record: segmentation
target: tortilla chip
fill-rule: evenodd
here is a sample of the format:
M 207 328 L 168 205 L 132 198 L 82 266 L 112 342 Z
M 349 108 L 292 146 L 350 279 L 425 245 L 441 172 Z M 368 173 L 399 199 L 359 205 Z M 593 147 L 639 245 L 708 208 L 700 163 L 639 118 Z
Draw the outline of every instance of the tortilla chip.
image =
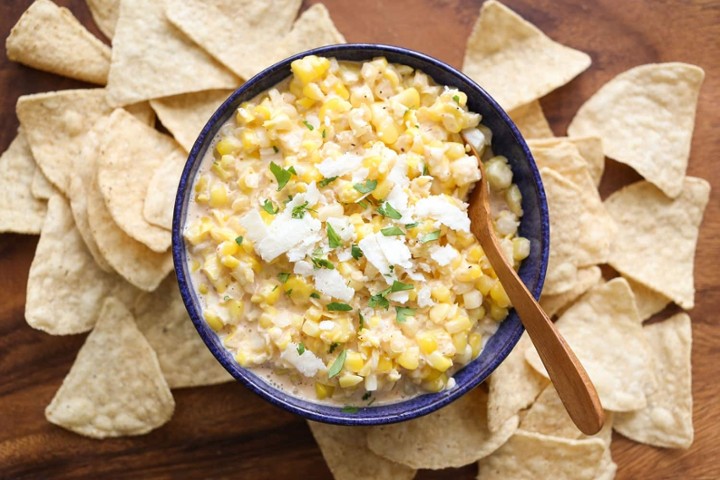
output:
M 131 114 L 144 124 L 154 128 L 156 119 L 154 110 L 152 108 L 149 102 L 141 102 L 131 105 L 127 105 L 123 107 L 127 112 Z
M 653 365 L 648 343 L 644 337 L 633 295 L 627 282 L 621 278 L 617 278 L 592 289 L 566 311 L 554 324 L 578 357 L 595 386 L 604 409 L 615 411 L 628 411 L 643 408 L 646 404 L 645 392 L 649 391 L 654 384 Z M 527 350 L 526 359 L 540 374 L 548 376 L 537 353 L 533 350 Z
M 45 203 L 34 197 L 31 192 L 31 185 L 37 168 L 25 136 L 21 130 L 17 135 L 8 148 L 0 157 L 0 232 L 11 232 L 29 234 L 36 234 L 40 233 L 45 215 L 46 207 Z
M 94 21 L 101 32 L 109 39 L 113 39 L 116 24 L 119 16 L 120 0 L 85 0 L 89 8 Z
M 245 2 L 239 9 L 236 0 L 215 0 L 213 6 L 202 0 L 169 0 L 166 11 L 169 20 L 178 28 L 216 59 L 243 79 L 250 78 L 279 59 L 272 57 L 274 44 L 290 31 L 301 4 L 300 0 L 275 0 L 271 2 Z
M 578 150 L 572 143 L 562 142 L 553 147 L 532 147 L 532 155 L 540 168 L 546 167 L 552 169 L 577 186 L 579 191 L 577 196 L 582 206 L 580 214 L 580 226 L 578 242 L 575 246 L 576 254 L 574 261 L 578 267 L 595 265 L 607 262 L 610 252 L 610 245 L 616 229 L 615 223 L 605 208 L 584 160 L 580 155 Z M 553 214 L 553 205 L 549 205 L 550 214 Z
M 539 101 L 535 100 L 526 105 L 518 107 L 507 113 L 508 114 L 525 139 L 555 137 L 545 116 Z
M 565 137 L 545 138 L 529 139 L 527 142 L 530 148 L 544 147 L 551 148 L 565 142 L 573 144 L 577 149 L 581 157 L 585 160 L 587 167 L 594 182 L 595 186 L 599 186 L 605 167 L 605 157 L 602 148 L 602 140 L 598 137 L 589 136 L 585 137 Z
M 578 199 L 583 195 L 578 187 L 550 168 L 541 168 L 540 171 L 548 203 L 550 227 L 550 251 L 547 272 L 543 289 L 543 293 L 549 295 L 556 295 L 571 290 L 577 281 L 577 261 L 580 239 L 582 204 Z
M 164 252 L 171 246 L 171 231 L 149 223 L 143 216 L 143 212 L 149 184 L 156 169 L 172 154 L 177 158 L 184 158 L 184 154 L 173 139 L 144 124 L 123 109 L 117 109 L 110 117 L 101 142 L 101 152 L 98 164 L 97 180 L 108 210 L 116 223 L 128 235 L 158 253 Z
M 370 450 L 390 460 L 417 469 L 421 468 L 438 469 L 463 466 L 489 455 L 503 444 L 516 431 L 519 419 L 514 416 L 505 421 L 496 432 L 489 432 L 487 425 L 487 394 L 481 389 L 477 388 L 442 409 L 423 417 L 395 424 L 372 427 L 369 431 L 367 439 Z
M 67 194 L 72 168 L 73 159 L 79 154 L 86 133 L 92 128 L 99 118 L 110 114 L 112 110 L 107 103 L 105 89 L 83 89 L 41 93 L 23 96 L 18 99 L 16 110 L 18 117 L 31 148 L 35 160 L 48 180 L 63 193 Z
M 576 281 L 570 290 L 560 294 L 554 295 L 547 295 L 543 294 L 540 299 L 540 304 L 546 314 L 550 317 L 560 313 L 569 305 L 591 288 L 601 282 L 601 272 L 600 268 L 596 266 L 578 269 Z
M 215 111 L 231 94 L 233 90 L 212 90 L 210 91 L 198 92 L 151 100 L 150 104 L 158 116 L 163 125 L 168 129 L 178 143 L 184 148 L 186 152 L 190 152 L 200 132 Z
M 240 80 L 219 64 L 189 39 L 171 25 L 165 16 L 165 1 L 122 0 L 113 43 L 112 61 L 108 81 L 108 99 L 113 106 L 120 106 L 156 98 L 197 91 L 238 87 Z
M 657 313 L 665 309 L 665 308 L 671 301 L 669 298 L 643 285 L 628 278 L 626 278 L 634 294 L 639 314 L 639 318 L 641 322 L 645 321 Z
M 648 182 L 641 181 L 628 186 L 612 194 L 605 202 L 607 209 L 618 225 L 618 232 L 614 240 L 609 261 L 610 265 L 622 274 L 669 298 L 686 310 L 694 307 L 693 263 L 700 224 L 709 198 L 710 184 L 701 178 L 686 177 L 681 195 L 675 199 L 670 199 Z
M 519 430 L 503 446 L 492 455 L 479 461 L 479 478 L 486 480 L 502 479 L 525 480 L 547 479 L 560 480 L 593 480 L 601 465 L 606 448 L 602 440 L 598 438 L 575 440 Z
M 487 91 L 505 110 L 509 111 L 538 99 L 568 82 L 591 65 L 591 59 L 587 54 L 562 45 L 553 41 L 533 25 L 499 2 L 491 0 L 483 4 L 477 21 L 468 40 L 463 65 L 463 71 Z
M 48 211 L 33 261 L 29 273 L 25 311 L 25 318 L 30 326 L 54 335 L 62 335 L 82 333 L 91 329 L 95 323 L 104 299 L 118 283 L 118 278 L 99 269 L 88 251 L 74 224 L 70 206 L 62 195 L 55 193 L 48 203 Z
M 129 311 L 119 300 L 110 297 L 105 300 L 95 328 L 87 338 L 66 378 L 45 412 L 47 420 L 55 424 L 79 434 L 95 438 L 102 438 L 144 434 L 165 424 L 172 416 L 175 404 L 169 388 L 163 376 L 155 353 L 137 328 Z
M 340 426 L 308 421 L 308 425 L 335 480 L 411 480 L 415 475 L 416 471 L 406 466 L 393 462 L 373 453 L 367 446 L 367 435 L 370 428 L 357 426 Z
M 487 413 L 488 429 L 492 432 L 498 431 L 509 419 L 517 415 L 521 410 L 530 406 L 543 389 L 549 382 L 546 378 L 537 373 L 525 360 L 525 351 L 529 348 L 534 348 L 528 334 L 524 332 L 518 343 L 511 352 L 492 374 L 488 381 L 489 389 Z
M 39 200 L 47 200 L 55 193 L 55 189 L 42 172 L 39 167 L 35 167 L 31 183 L 30 190 L 33 197 Z M 28 152 L 31 157 L 31 153 L 28 145 Z
M 690 317 L 684 313 L 679 313 L 664 321 L 643 327 L 643 333 L 650 344 L 657 371 L 658 384 L 656 389 L 648 395 L 648 405 L 640 410 L 616 415 L 615 430 L 633 440 L 655 446 L 671 448 L 690 448 L 694 437 L 692 417 L 693 402 L 691 384 L 691 354 L 692 338 Z
M 164 376 L 171 388 L 176 388 L 209 385 L 230 381 L 233 379 L 210 352 L 201 339 L 188 315 L 178 289 L 177 281 L 174 275 L 169 275 L 155 292 L 141 294 L 134 304 L 133 311 L 139 328 L 156 353 Z
M 172 228 L 174 208 L 180 178 L 186 162 L 186 158 L 183 154 L 176 150 L 163 160 L 160 166 L 155 170 L 148 186 L 148 189 L 143 208 L 143 214 L 146 221 L 152 224 L 168 230 Z
M 568 127 L 568 133 L 572 136 L 595 135 L 601 137 L 605 155 L 630 166 L 669 196 L 673 198 L 681 194 L 689 155 L 697 101 L 704 74 L 702 69 L 693 65 L 681 63 L 663 63 L 638 66 L 622 73 L 606 84 L 580 108 Z
M 7 55 L 9 59 L 37 69 L 80 80 L 101 85 L 106 85 L 110 65 L 111 49 L 87 31 L 68 9 L 59 7 L 49 0 L 36 0 L 33 4 L 26 10 L 13 28 L 6 42 Z

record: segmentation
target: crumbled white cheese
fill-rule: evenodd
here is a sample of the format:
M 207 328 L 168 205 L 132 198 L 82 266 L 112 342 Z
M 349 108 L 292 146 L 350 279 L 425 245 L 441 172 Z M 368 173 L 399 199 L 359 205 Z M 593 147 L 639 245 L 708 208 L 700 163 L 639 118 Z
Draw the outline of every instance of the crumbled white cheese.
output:
M 319 329 L 323 331 L 328 331 L 332 330 L 335 326 L 336 325 L 334 321 L 328 320 L 324 320 L 319 323 Z
M 409 199 L 407 194 L 402 186 L 397 183 L 391 190 L 386 199 L 386 200 L 396 211 L 402 215 L 401 219 L 397 220 L 401 223 L 405 224 L 414 223 L 413 216 L 413 209 L 408 204 Z
M 419 307 L 431 307 L 434 303 L 431 298 L 431 291 L 429 287 L 423 286 L 418 292 L 417 298 L 417 302 Z
M 404 304 L 409 300 L 409 292 L 407 291 L 401 291 L 397 292 L 393 292 L 387 295 L 387 298 L 392 301 L 397 303 Z
M 481 292 L 477 290 L 472 290 L 463 294 L 463 300 L 464 306 L 467 310 L 472 309 L 479 308 L 482 304 L 482 300 L 483 300 Z
M 351 249 L 347 248 L 343 249 L 337 249 L 336 254 L 338 261 L 343 262 L 349 261 L 349 260 L 353 258 L 352 255 Z
M 355 183 L 359 183 L 363 181 L 367 178 L 369 174 L 369 170 L 366 168 L 360 168 L 356 170 L 355 170 L 352 175 L 352 182 Z
M 409 249 L 405 244 L 404 239 L 406 237 L 398 236 L 385 236 L 381 233 L 376 233 L 375 236 L 382 252 L 389 264 L 400 266 L 404 268 L 412 268 L 411 253 Z
M 317 243 L 321 241 L 322 237 L 319 233 L 315 233 L 305 238 L 298 244 L 287 252 L 287 257 L 290 262 L 296 262 L 305 258 L 313 252 Z
M 240 224 L 246 231 L 245 236 L 254 243 L 257 243 L 264 239 L 268 234 L 267 227 L 262 218 L 257 210 L 250 210 L 238 220 Z
M 388 283 L 393 283 L 383 274 L 389 272 L 389 264 L 378 243 L 377 238 L 378 233 L 373 235 L 368 235 L 359 242 L 358 245 L 369 263 L 374 266 L 377 271 L 381 273 Z
M 453 178 L 457 185 L 460 186 L 475 182 L 479 180 L 481 176 L 476 157 L 467 155 L 453 161 L 450 166 Z
M 415 213 L 417 217 L 425 218 L 425 217 L 434 219 L 454 230 L 468 232 L 470 228 L 470 220 L 466 211 L 450 203 L 449 199 L 442 195 L 434 195 L 419 200 L 415 205 Z M 463 204 L 465 210 L 468 205 Z
M 327 158 L 317 165 L 317 169 L 324 177 L 329 178 L 343 175 L 354 171 L 360 167 L 362 160 L 360 156 L 350 153 L 346 153 L 336 158 Z
M 302 374 L 307 377 L 314 377 L 318 371 L 324 371 L 326 368 L 322 360 L 316 356 L 313 352 L 307 349 L 306 349 L 301 356 L 298 352 L 298 344 L 290 343 L 282 353 L 281 352 L 280 358 L 298 370 Z
M 329 223 L 341 239 L 345 242 L 352 242 L 355 238 L 355 230 L 347 217 L 332 217 L 327 219 L 327 223 Z
M 409 185 L 410 182 L 407 176 L 408 167 L 406 157 L 404 154 L 397 156 L 396 160 L 393 166 L 388 174 L 387 179 L 392 182 L 396 185 L 403 187 Z
M 292 218 L 292 209 L 307 202 L 311 208 L 314 204 L 309 201 L 313 200 L 312 193 L 308 199 L 305 193 L 297 195 L 288 203 L 283 211 L 276 218 L 267 229 L 267 234 L 261 241 L 256 243 L 256 249 L 264 261 L 272 261 L 280 255 L 287 252 L 321 230 L 321 222 L 306 213 L 302 218 Z
M 497 234 L 501 236 L 505 236 L 514 235 L 517 231 L 519 224 L 517 216 L 512 212 L 508 210 L 502 210 L 499 214 L 495 220 L 495 226 Z
M 478 152 L 482 152 L 484 146 L 490 143 L 485 137 L 482 131 L 476 128 L 472 128 L 470 129 L 466 129 L 461 132 L 466 142 L 473 146 Z
M 313 181 L 308 184 L 306 191 L 302 194 L 302 202 L 307 201 L 309 206 L 313 206 L 317 204 L 321 198 L 321 194 L 317 188 L 316 183 L 317 182 Z
M 303 276 L 311 276 L 313 273 L 313 266 L 309 262 L 302 260 L 295 262 L 293 271 L 295 274 Z
M 435 261 L 441 266 L 446 266 L 452 262 L 460 253 L 454 248 L 450 245 L 442 246 L 433 245 L 430 249 L 430 254 L 431 258 Z
M 354 289 L 346 285 L 346 281 L 338 271 L 333 269 L 333 270 L 321 268 L 314 271 L 315 285 L 316 289 L 322 293 L 344 301 L 348 301 L 352 299 L 355 293 Z

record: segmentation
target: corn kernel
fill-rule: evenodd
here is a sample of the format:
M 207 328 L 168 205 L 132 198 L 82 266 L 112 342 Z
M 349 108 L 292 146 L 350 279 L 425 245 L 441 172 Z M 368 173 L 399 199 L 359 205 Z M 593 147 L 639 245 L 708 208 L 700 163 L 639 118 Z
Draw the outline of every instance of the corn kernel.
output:
M 230 316 L 231 320 L 239 321 L 243 317 L 244 311 L 244 303 L 241 301 L 236 299 L 232 299 L 227 302 L 226 307 Z
M 473 263 L 478 263 L 484 256 L 484 252 L 479 245 L 475 245 L 470 248 L 467 254 L 468 260 Z
M 498 280 L 486 275 L 482 275 L 476 282 L 476 286 L 483 296 L 487 297 L 495 284 Z
M 418 347 L 413 346 L 404 350 L 397 359 L 398 364 L 404 368 L 408 370 L 414 370 L 418 368 L 419 364 L 419 351 Z
M 318 323 L 314 321 L 310 320 L 306 320 L 303 325 L 302 330 L 303 333 L 311 337 L 317 337 L 320 335 L 320 331 Z
M 431 297 L 437 302 L 446 302 L 446 303 L 451 301 L 451 293 L 447 286 L 442 285 L 438 286 L 432 288 L 431 293 Z
M 494 320 L 499 322 L 503 320 L 507 317 L 508 313 L 508 309 L 506 308 L 499 307 L 493 304 L 490 309 L 490 317 Z
M 419 346 L 421 352 L 426 355 L 431 353 L 437 349 L 437 341 L 435 337 L 436 336 L 429 332 L 419 332 L 416 337 L 416 340 Z
M 411 87 L 406 89 L 390 98 L 402 104 L 408 108 L 418 108 L 420 105 L 420 97 L 419 93 L 416 89 Z
M 436 350 L 430 354 L 426 357 L 428 364 L 440 372 L 444 372 L 450 368 L 453 364 L 452 360 L 444 356 L 440 351 Z
M 360 371 L 363 368 L 364 362 L 361 354 L 357 352 L 352 350 L 348 350 L 346 354 L 346 358 L 344 366 L 345 369 L 351 372 L 356 373 Z
M 292 290 L 293 297 L 297 295 L 302 298 L 308 298 L 313 291 L 313 287 L 308 284 L 303 278 L 296 275 L 292 275 L 287 281 L 284 286 L 285 291 Z
M 213 330 L 213 331 L 218 332 L 222 329 L 224 325 L 222 321 L 219 316 L 210 310 L 205 310 L 203 313 L 204 319 Z
M 470 264 L 467 268 L 462 270 L 456 277 L 457 280 L 461 282 L 472 282 L 478 279 L 483 276 L 482 270 L 479 265 L 475 264 Z
M 429 316 L 432 321 L 437 324 L 442 323 L 448 315 L 450 308 L 449 304 L 440 303 L 442 304 L 437 304 L 432 307 L 429 312 Z
M 385 355 L 381 355 L 378 360 L 377 371 L 379 373 L 387 373 L 391 371 L 393 367 L 392 360 Z
M 460 315 L 449 321 L 445 323 L 445 328 L 449 334 L 453 334 L 464 331 L 468 331 L 472 325 L 469 318 L 463 315 Z
M 220 259 L 220 263 L 227 268 L 232 270 L 236 268 L 240 265 L 240 261 L 236 258 L 230 255 L 225 255 L 227 256 L 222 256 Z
M 305 317 L 306 318 L 315 322 L 319 322 L 322 315 L 322 311 L 313 305 L 312 307 L 308 308 L 304 315 Z
M 496 306 L 501 308 L 505 308 L 509 307 L 511 303 L 501 283 L 497 281 L 490 291 L 490 296 L 494 302 Z
M 482 347 L 482 336 L 479 332 L 474 332 L 469 335 L 468 339 L 468 343 L 471 347 L 472 351 L 472 357 L 474 358 L 478 356 Z
M 330 62 L 327 58 L 310 55 L 292 62 L 291 67 L 294 77 L 298 79 L 303 85 L 319 80 L 326 74 L 330 67 Z
M 238 352 L 235 357 L 235 359 L 238 363 L 239 365 L 243 367 L 247 367 L 251 365 L 252 363 L 250 359 L 250 357 L 246 352 L 242 351 L 238 351 Z
M 384 179 L 377 184 L 376 188 L 372 191 L 371 195 L 376 199 L 381 200 L 386 198 L 389 194 L 394 184 L 388 179 Z
M 456 352 L 461 353 L 459 352 L 463 352 L 468 344 L 468 337 L 469 337 L 467 332 L 459 332 L 452 335 L 452 342 L 455 348 Z
M 447 377 L 445 374 L 441 374 L 435 379 L 430 381 L 426 381 L 422 383 L 422 387 L 426 390 L 430 392 L 438 392 L 442 391 L 445 387 L 447 383 Z
M 315 391 L 317 399 L 321 399 L 320 400 L 332 397 L 334 391 L 334 387 L 317 382 L 315 384 Z
M 357 375 L 346 373 L 341 376 L 338 381 L 339 385 L 343 388 L 350 388 L 356 386 L 364 380 L 363 377 Z
M 238 141 L 235 137 L 228 136 L 221 139 L 216 146 L 216 150 L 221 156 L 235 153 L 242 148 L 242 143 Z

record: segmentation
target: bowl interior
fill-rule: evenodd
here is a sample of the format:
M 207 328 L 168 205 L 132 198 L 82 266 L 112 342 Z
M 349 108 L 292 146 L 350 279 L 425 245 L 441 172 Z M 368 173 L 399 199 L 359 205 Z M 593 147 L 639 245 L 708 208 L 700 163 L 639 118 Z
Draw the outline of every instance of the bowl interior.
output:
M 494 152 L 508 157 L 514 173 L 514 180 L 523 194 L 523 213 L 519 233 L 530 240 L 531 252 L 520 268 L 519 275 L 537 299 L 541 291 L 547 266 L 549 234 L 547 205 L 538 170 L 527 146 L 509 117 L 486 92 L 462 73 L 431 57 L 399 47 L 367 44 L 346 44 L 319 48 L 293 56 L 265 70 L 239 88 L 222 104 L 204 127 L 191 152 L 180 182 L 174 211 L 172 247 L 176 273 L 182 297 L 193 323 L 209 349 L 227 370 L 247 387 L 272 403 L 312 420 L 347 425 L 366 425 L 398 422 L 427 414 L 449 403 L 481 383 L 507 356 L 519 339 L 524 329 L 513 310 L 487 343 L 478 358 L 454 374 L 456 387 L 439 393 L 423 395 L 398 403 L 361 408 L 355 413 L 343 412 L 342 407 L 315 403 L 295 397 L 270 385 L 250 370 L 240 367 L 202 317 L 199 301 L 189 273 L 186 248 L 183 236 L 188 205 L 195 176 L 206 152 L 219 129 L 233 114 L 239 104 L 254 97 L 275 85 L 290 75 L 290 63 L 294 60 L 310 54 L 352 61 L 364 61 L 383 56 L 391 63 L 405 64 L 424 72 L 441 85 L 456 87 L 467 94 L 469 110 L 482 114 L 482 122 L 493 131 L 492 147 Z

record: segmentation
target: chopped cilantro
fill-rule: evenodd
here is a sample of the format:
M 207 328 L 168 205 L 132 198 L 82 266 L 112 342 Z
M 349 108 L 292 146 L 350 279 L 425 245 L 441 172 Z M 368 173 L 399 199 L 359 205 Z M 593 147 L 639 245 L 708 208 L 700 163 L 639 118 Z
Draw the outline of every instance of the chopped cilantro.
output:
M 353 307 L 349 305 L 344 303 L 338 302 L 332 302 L 327 305 L 327 310 L 330 311 L 351 311 Z
M 284 272 L 282 272 L 278 274 L 278 278 L 280 281 L 283 284 L 287 282 L 290 276 L 290 273 Z
M 380 307 L 386 310 L 390 307 L 389 302 L 385 296 L 387 293 L 384 291 L 377 294 L 371 296 L 369 302 L 369 307 L 374 308 Z
M 428 176 L 430 175 L 428 166 L 429 165 L 425 164 L 423 166 L 423 176 Z
M 339 345 L 339 343 L 337 342 L 333 342 L 330 346 L 330 347 L 328 351 L 329 354 L 332 354 Z
M 270 169 L 273 174 L 278 182 L 278 186 L 277 190 L 279 191 L 286 186 L 292 175 L 297 173 L 292 166 L 287 169 L 284 169 L 272 161 L 270 164 Z
M 279 153 L 279 150 L 277 146 L 272 146 L 273 149 L 275 153 Z
M 403 323 L 406 321 L 407 317 L 414 316 L 415 310 L 411 308 L 405 307 L 395 307 L 396 311 L 396 321 L 399 323 Z
M 363 208 L 367 208 L 368 207 L 368 203 L 364 201 L 358 201 L 357 204 Z
M 325 139 L 327 134 L 326 129 L 323 129 L 322 132 L 322 138 Z
M 224 300 L 225 302 L 229 301 L 231 297 L 227 295 L 226 294 L 223 298 L 223 302 Z
M 305 353 L 306 348 L 303 343 L 299 343 L 297 347 L 297 351 L 299 355 L 303 355 L 304 351 Z
M 394 293 L 395 292 L 405 291 L 414 289 L 414 285 L 410 284 L 406 284 L 395 280 L 392 285 L 390 291 Z
M 457 95 L 455 95 L 451 98 L 458 104 L 460 103 L 460 97 Z
M 372 392 L 367 392 L 362 396 L 362 400 L 364 401 L 367 401 L 372 396 Z
M 345 406 L 340 410 L 344 413 L 348 413 L 353 414 L 358 412 L 359 411 L 358 407 L 352 406 Z
M 294 289 L 289 289 L 285 291 L 285 294 L 289 297 L 291 297 L 293 290 Z
M 363 183 L 357 183 L 353 185 L 353 188 L 362 194 L 367 194 L 375 190 L 377 186 L 377 180 L 367 180 Z
M 365 329 L 364 328 L 364 317 L 361 312 L 358 312 L 359 318 L 359 330 Z
M 307 208 L 308 204 L 308 201 L 305 201 L 303 204 L 293 207 L 291 217 L 297 219 L 301 219 L 303 218 L 306 211 L 310 210 L 312 210 Z
M 315 130 L 314 129 L 313 125 L 311 124 L 307 121 L 303 121 L 304 125 L 311 131 Z
M 342 246 L 342 242 L 341 239 L 330 223 L 328 222 L 326 227 L 329 244 L 330 248 L 336 248 Z
M 372 405 L 375 402 L 376 398 L 377 397 L 373 397 L 367 405 L 368 407 Z
M 338 356 L 335 360 L 331 366 L 328 371 L 328 378 L 332 378 L 338 375 L 342 369 L 344 365 L 346 358 L 347 354 L 347 350 L 343 350 Z
M 333 263 L 326 259 L 319 258 L 313 257 L 312 262 L 315 268 L 326 268 L 331 270 L 335 269 Z
M 420 224 L 416 222 L 414 223 L 407 224 L 405 225 L 406 229 L 410 229 L 415 228 Z
M 383 235 L 386 236 L 395 236 L 404 235 L 404 233 L 400 228 L 396 226 L 391 226 L 393 227 L 387 227 L 380 230 Z
M 243 236 L 239 236 L 235 238 L 235 241 L 237 245 L 242 245 L 244 238 Z
M 279 208 L 275 206 L 271 200 L 267 199 L 263 202 L 262 208 L 263 210 L 272 215 L 278 214 Z
M 389 202 L 384 202 L 377 210 L 381 215 L 392 219 L 398 219 L 402 218 L 402 214 L 395 210 Z
M 317 186 L 320 187 L 324 187 L 328 185 L 334 181 L 339 177 L 336 176 L 334 177 L 324 178 L 317 183 Z
M 295 197 L 292 195 L 288 195 L 286 199 L 284 201 L 283 199 L 283 204 L 286 205 Z
M 320 294 L 317 292 L 312 292 L 310 295 L 311 298 L 319 299 L 320 298 Z
M 351 254 L 352 256 L 355 260 L 359 260 L 362 256 L 363 258 L 363 253 L 359 246 L 355 244 L 354 243 L 351 247 Z
M 421 243 L 425 243 L 438 240 L 439 239 L 441 235 L 441 231 L 440 230 L 436 230 L 436 231 L 431 232 L 423 236 L 420 240 Z

